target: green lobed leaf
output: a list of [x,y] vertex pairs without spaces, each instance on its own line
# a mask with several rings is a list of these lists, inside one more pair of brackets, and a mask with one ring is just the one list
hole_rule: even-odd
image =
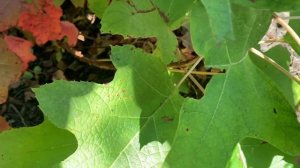
[[56,127],[51,123],[49,121],[45,120],[42,124],[34,127],[28,128],[22,128],[14,129],[0,133],[0,138],[1,143],[0,148],[0,154],[1,158],[0,167],[6,168],[13,167],[41,167],[46,168],[51,167],[66,158],[70,155],[76,150],[77,144],[75,137],[72,134],[65,130],[60,129]]
[[234,29],[235,37],[234,41],[229,39],[220,41],[215,35],[211,27],[206,26],[210,24],[209,22],[209,17],[206,12],[203,5],[199,2],[192,10],[190,28],[191,26],[191,36],[193,45],[196,52],[204,56],[205,60],[206,66],[211,67],[219,67],[224,68],[228,67],[231,63],[229,62],[237,62],[244,58],[250,47],[256,46],[257,43],[266,31],[269,22],[271,18],[271,12],[268,11],[251,9],[236,5],[232,5],[232,10],[234,11],[233,15],[232,13]]
[[79,146],[76,152],[61,164],[62,167],[86,167],[86,165],[93,167],[148,167],[157,166],[163,163],[174,137],[179,119],[179,112],[183,102],[181,97],[174,90],[175,88],[169,76],[163,63],[157,58],[143,52],[142,50],[129,46],[117,47],[112,47],[112,59],[114,64],[118,69],[113,82],[103,85],[85,82],[76,82],[56,81],[52,84],[47,85],[35,90],[36,95],[39,100],[41,109],[58,127],[67,129],[75,135],[78,141]]
[[[232,82],[227,86],[232,88],[225,88],[221,85],[213,88],[208,88],[207,92],[216,92],[211,96],[214,100],[207,100],[207,96],[201,101],[190,99],[186,102],[172,91],[172,82],[168,80],[168,76],[164,71],[164,66],[158,59],[144,53],[141,50],[126,46],[124,47],[112,47],[112,59],[118,70],[114,81],[110,84],[102,85],[84,82],[73,82],[57,81],[53,84],[47,85],[35,91],[44,112],[58,127],[65,128],[74,133],[78,140],[79,146],[76,152],[63,163],[62,167],[76,166],[78,162],[83,166],[87,165],[109,167],[128,166],[132,167],[161,166],[180,167],[185,166],[224,167],[236,143],[244,136],[255,136],[273,142],[278,146],[293,153],[300,150],[296,140],[299,138],[299,127],[295,122],[295,116],[284,110],[291,109],[282,96],[272,90],[262,86],[267,91],[261,91],[262,95],[258,96],[268,99],[257,103],[253,102],[257,93],[253,95],[243,95],[243,99],[230,94],[238,94],[229,90],[235,88],[239,90],[244,90]],[[254,65],[243,64],[239,67],[244,67],[259,78],[252,82],[257,83],[264,81],[261,77],[266,76]],[[235,78],[241,78],[242,84],[250,82],[239,75]],[[228,79],[239,73],[241,68],[234,71]],[[278,113],[276,117],[270,104],[275,106]],[[210,108],[214,108],[218,115],[210,113]],[[285,136],[292,133],[295,138]],[[86,160],[83,155],[89,158],[98,158]],[[251,102],[255,106],[246,106]],[[222,75],[213,79],[221,79]],[[56,106],[52,104],[60,100]],[[237,100],[242,104],[234,104]],[[277,126],[282,126],[283,132]],[[151,68],[144,68],[151,64]],[[241,74],[250,74],[243,71]],[[251,63],[250,58],[246,63]],[[274,99],[270,98],[270,92]],[[221,93],[219,89],[224,89]],[[213,114],[213,118],[208,120]],[[251,68],[255,69],[254,73]]]
[[[283,78],[279,77],[275,80],[266,72],[258,67],[253,61],[248,52],[250,47],[255,45],[264,34],[268,26],[268,20],[271,13],[253,9],[243,8],[232,4],[233,14],[233,23],[236,37],[235,40],[225,40],[221,43],[217,43],[217,40],[207,32],[211,32],[210,28],[205,29],[204,25],[208,23],[208,19],[207,15],[203,10],[203,6],[199,4],[193,10],[191,18],[191,29],[193,45],[196,52],[205,56],[207,64],[212,67],[225,68],[227,73],[216,76],[211,80],[206,89],[205,95],[201,101],[190,99],[186,101],[182,109],[183,112],[174,145],[167,158],[172,167],[179,167],[200,165],[204,167],[223,167],[229,159],[234,146],[242,139],[246,137],[252,137],[265,140],[283,151],[290,154],[300,154],[300,145],[298,141],[300,137],[300,126],[297,122],[293,104],[291,100],[293,95],[289,95],[291,88],[291,83],[286,76]],[[289,60],[288,54],[280,49],[275,52],[285,56],[286,60]],[[190,156],[197,158],[197,161],[191,162]],[[264,66],[269,65],[265,62],[260,60]],[[180,162],[171,162],[171,160],[180,160]],[[272,68],[273,73],[277,71],[273,66]],[[205,44],[203,38],[208,41]]]
[[[111,5],[106,10],[102,19],[102,24],[101,31],[104,33],[120,34],[128,37],[139,38],[157,37],[157,47],[155,51],[155,55],[159,55],[165,64],[167,64],[176,59],[175,54],[177,42],[176,37],[172,32],[168,26],[160,15],[158,11],[145,12],[137,11],[131,6],[127,3],[122,1],[113,1]],[[145,1],[139,1],[140,3],[133,4],[139,10],[145,10],[151,8],[148,4],[144,4]]]

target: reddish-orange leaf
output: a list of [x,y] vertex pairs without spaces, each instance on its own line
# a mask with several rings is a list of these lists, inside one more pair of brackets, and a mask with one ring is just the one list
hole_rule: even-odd
[[0,116],[0,132],[2,132],[6,130],[11,129],[11,128],[8,123],[5,119],[4,117]]
[[3,31],[4,31],[17,24],[18,20],[22,5],[23,0],[0,0],[0,32]]
[[52,40],[56,40],[60,38],[61,30],[61,26],[60,17],[62,16],[62,12],[61,8],[58,7],[53,4],[53,0],[35,0],[32,4],[28,4],[24,10],[21,14],[18,22],[18,26],[24,30],[30,32],[34,35],[36,39],[36,43],[39,45],[45,44],[47,41]]
[[66,36],[68,37],[68,44],[71,46],[75,46],[77,42],[77,38],[78,32],[77,28],[71,23],[66,21],[60,21],[60,17],[62,16],[62,10],[58,7],[53,4],[53,0],[34,0],[35,3],[26,5],[26,9],[21,14],[18,24],[18,26],[24,30],[32,33],[36,39],[36,43],[39,45],[43,45],[48,41],[55,40],[59,40]]
[[28,67],[28,63],[35,60],[37,58],[33,55],[31,47],[34,45],[31,42],[21,38],[13,36],[5,36],[4,39],[9,49],[17,55],[23,63],[23,71],[25,71]]
[[61,24],[62,30],[61,35],[62,37],[67,36],[68,40],[68,45],[73,47],[74,46],[75,46],[77,42],[77,38],[79,33],[78,29],[75,26],[75,25],[67,21],[62,21]]
[[11,51],[8,49],[4,39],[0,38],[0,64],[0,74],[1,78],[0,87],[0,104],[4,103],[6,100],[8,95],[8,91],[9,85],[18,80],[22,73],[22,63],[20,59]]

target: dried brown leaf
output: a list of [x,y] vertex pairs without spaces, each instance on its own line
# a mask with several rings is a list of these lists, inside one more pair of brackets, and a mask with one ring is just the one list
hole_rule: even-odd
[[0,32],[4,31],[10,28],[11,27],[16,25],[19,17],[22,6],[23,0],[0,0]]
[[0,87],[0,104],[4,103],[6,101],[8,94],[9,85],[18,80],[22,72],[22,67],[23,65],[21,61],[13,52],[8,49],[4,39],[0,38],[0,74],[1,78]]

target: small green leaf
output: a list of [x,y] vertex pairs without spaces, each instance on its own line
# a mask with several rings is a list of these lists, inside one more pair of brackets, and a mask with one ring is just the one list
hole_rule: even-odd
[[268,168],[266,167],[273,168],[280,168],[284,167],[289,168],[287,167],[299,168],[300,164],[296,162],[300,156],[296,157],[293,157],[285,154],[269,144],[265,142],[249,138],[247,138],[241,142],[242,151],[247,159],[247,163],[248,167],[255,168]]
[[32,79],[34,76],[31,72],[27,71],[25,71],[22,77],[24,79]]
[[57,6],[61,6],[64,2],[66,0],[54,0],[54,4]]
[[[107,0],[88,0],[88,6],[90,10],[94,12],[97,17],[102,18],[103,14],[105,10],[108,6],[109,5],[109,1]],[[78,1],[82,1],[84,0],[80,0]]]
[[85,0],[71,0],[71,1],[75,7],[84,7]]
[[14,129],[0,133],[0,138],[1,143],[0,148],[0,154],[1,158],[0,167],[6,168],[13,167],[22,167],[26,168],[33,167],[43,167],[48,168],[52,167],[65,159],[70,155],[76,150],[77,144],[75,137],[72,134],[65,130],[60,129],[56,127],[48,121],[46,119],[42,124],[34,127],[28,128],[22,128]]
[[[120,34],[129,37],[140,38],[157,37],[157,47],[155,51],[155,55],[159,56],[165,64],[167,64],[176,59],[175,54],[177,42],[176,37],[169,28],[165,22],[160,15],[158,11],[145,12],[137,11],[132,7],[128,3],[120,1],[113,1],[111,5],[107,9],[104,14],[102,21],[102,26],[101,31],[104,33]],[[138,6],[140,11],[149,6],[136,5],[137,8]]]

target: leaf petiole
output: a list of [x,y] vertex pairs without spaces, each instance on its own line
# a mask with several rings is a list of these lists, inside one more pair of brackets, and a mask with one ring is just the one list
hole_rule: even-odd
[[249,50],[257,56],[261,58],[266,61],[272,65],[277,69],[287,76],[289,78],[292,80],[293,80],[299,84],[300,86],[300,79],[294,76],[288,71],[278,64],[272,59],[269,57],[265,55],[261,52],[254,48],[252,48]]
[[287,30],[287,31],[297,43],[300,47],[300,39],[296,32],[288,25],[289,24],[285,22],[287,21],[285,21],[277,15],[274,13],[273,16],[276,22],[280,24],[281,26]]

